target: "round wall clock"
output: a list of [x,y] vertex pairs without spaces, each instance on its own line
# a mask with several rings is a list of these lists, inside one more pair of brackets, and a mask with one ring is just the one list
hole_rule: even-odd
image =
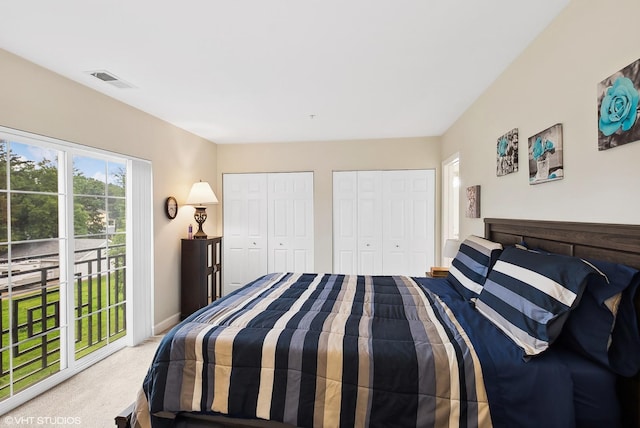
[[166,199],[165,206],[165,212],[167,216],[169,219],[173,219],[177,216],[178,208],[178,204],[176,199],[172,196],[171,196]]

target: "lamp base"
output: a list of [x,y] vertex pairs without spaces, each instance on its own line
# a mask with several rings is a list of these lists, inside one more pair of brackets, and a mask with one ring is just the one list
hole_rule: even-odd
[[200,207],[195,207],[196,210],[194,214],[194,218],[198,225],[198,231],[193,235],[193,239],[206,239],[208,238],[207,234],[203,231],[202,224],[207,220],[206,208],[202,206],[198,206]]

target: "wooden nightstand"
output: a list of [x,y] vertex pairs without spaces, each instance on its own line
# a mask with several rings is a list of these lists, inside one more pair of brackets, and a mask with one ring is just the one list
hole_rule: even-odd
[[430,271],[425,273],[427,277],[436,278],[443,278],[447,277],[449,269],[450,268],[444,267],[431,267]]
[[212,237],[207,239],[182,239],[181,268],[181,319],[185,318],[197,310],[207,305],[221,296],[222,254],[222,237]]

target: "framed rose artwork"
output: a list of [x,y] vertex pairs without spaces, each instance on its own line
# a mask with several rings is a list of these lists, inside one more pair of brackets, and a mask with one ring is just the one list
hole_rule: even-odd
[[535,184],[562,179],[564,177],[563,158],[562,124],[558,123],[528,138],[529,179],[529,184]]
[[518,171],[518,128],[514,128],[497,139],[497,157],[496,172],[497,176],[503,176]]
[[640,140],[640,130],[638,106],[640,97],[640,59],[601,81],[598,85],[598,150],[604,150]]

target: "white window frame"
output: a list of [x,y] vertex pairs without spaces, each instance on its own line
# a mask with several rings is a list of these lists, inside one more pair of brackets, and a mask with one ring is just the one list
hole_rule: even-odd
[[442,250],[447,239],[452,239],[459,240],[460,194],[460,181],[459,177],[460,159],[459,153],[456,152],[442,162],[442,216],[441,249],[441,266],[449,266],[452,259],[444,257]]
[[[46,391],[126,346],[135,346],[153,334],[153,268],[154,260],[153,247],[153,208],[152,165],[150,161],[35,134],[0,126],[0,139],[17,141],[22,143],[40,145],[63,152],[60,158],[59,180],[64,180],[65,189],[72,188],[73,176],[72,154],[119,161],[125,160],[127,169],[126,238],[127,247],[126,258],[126,296],[127,304],[126,309],[127,331],[125,336],[77,360],[75,358],[74,340],[68,340],[74,337],[75,322],[71,319],[65,320],[67,332],[60,340],[60,371],[0,402],[0,415],[5,413]],[[74,258],[73,237],[70,231],[74,231],[73,214],[73,191],[60,197],[66,206],[59,209],[71,214],[59,217],[59,229],[64,232],[65,239],[60,239],[60,252],[66,256],[66,266],[60,266],[61,273],[66,275],[67,290],[73,282],[69,282],[69,273],[74,271]],[[74,293],[64,292],[60,297],[62,315],[63,306],[74,307]]]

